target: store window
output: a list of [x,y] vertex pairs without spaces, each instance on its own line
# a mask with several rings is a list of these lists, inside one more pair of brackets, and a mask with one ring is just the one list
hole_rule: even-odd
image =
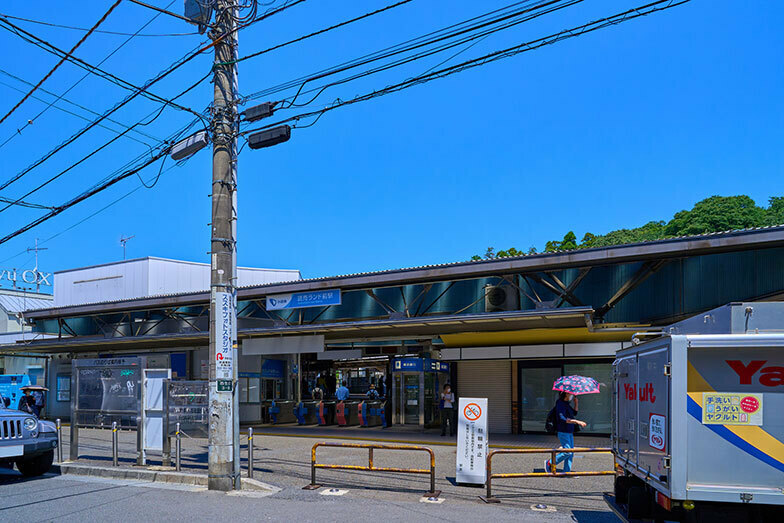
[[239,403],[260,403],[260,377],[239,377]]
[[601,383],[600,393],[579,396],[579,411],[578,418],[586,422],[587,426],[579,432],[586,434],[607,434],[611,433],[612,367],[611,362],[539,362],[531,363],[519,361],[520,427],[521,432],[544,432],[544,426],[547,415],[557,401],[558,393],[552,390],[554,381],[559,377],[565,375],[580,375],[592,377]]

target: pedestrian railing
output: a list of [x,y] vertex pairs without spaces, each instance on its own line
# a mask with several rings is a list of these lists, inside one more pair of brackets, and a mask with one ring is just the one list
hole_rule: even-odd
[[[399,473],[424,474],[430,475],[430,491],[425,493],[425,497],[436,497],[440,496],[440,491],[435,490],[435,456],[432,449],[423,446],[405,445],[387,445],[379,444],[345,443],[320,442],[313,445],[311,452],[311,483],[303,488],[308,490],[320,488],[322,486],[316,482],[316,468],[332,469]],[[430,459],[430,469],[379,467],[374,466],[374,453],[375,449],[382,450],[416,451],[429,453]],[[316,453],[318,447],[351,448],[368,449],[368,466],[357,465],[317,464]]]
[[[616,475],[616,470],[556,472],[556,455],[560,453],[611,453],[613,449],[607,448],[572,448],[570,449],[499,449],[490,451],[487,455],[486,460],[486,495],[479,498],[488,503],[499,503],[500,499],[492,497],[492,479],[520,478],[549,477],[591,476],[612,475]],[[493,457],[499,454],[549,454],[551,455],[550,462],[550,471],[541,472],[506,473],[492,474],[492,461]]]

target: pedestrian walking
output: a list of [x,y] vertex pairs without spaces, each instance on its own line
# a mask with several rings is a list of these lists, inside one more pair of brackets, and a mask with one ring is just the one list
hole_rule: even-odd
[[441,436],[446,436],[446,426],[449,425],[449,435],[454,436],[456,432],[456,419],[455,398],[454,392],[452,392],[450,384],[445,384],[441,396],[440,404],[441,410]]
[[[556,432],[561,448],[568,449],[574,449],[574,437],[575,427],[586,427],[586,422],[576,419],[578,411],[578,400],[576,396],[567,392],[561,392],[555,406],[555,418]],[[555,464],[564,463],[563,472],[569,472],[572,470],[573,458],[573,452],[557,453]],[[545,460],[545,472],[551,472],[551,460]],[[574,407],[569,403],[574,401]]]

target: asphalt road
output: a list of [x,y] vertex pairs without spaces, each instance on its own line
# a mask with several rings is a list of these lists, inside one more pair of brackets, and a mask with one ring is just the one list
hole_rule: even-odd
[[249,491],[242,491],[229,494],[210,492],[197,487],[48,474],[40,478],[26,479],[14,472],[0,472],[0,521],[24,521],[28,523],[43,521],[190,521],[256,521],[260,520],[337,521],[475,521],[534,521],[553,522],[576,521],[582,523],[613,523],[617,521],[609,511],[600,509],[563,509],[549,505],[546,512],[536,511],[530,506],[457,502],[445,495],[441,504],[422,503],[417,496],[398,496],[392,499],[364,496],[362,490],[349,489],[343,496],[324,495],[329,489],[306,491],[296,487],[286,487],[273,494]]

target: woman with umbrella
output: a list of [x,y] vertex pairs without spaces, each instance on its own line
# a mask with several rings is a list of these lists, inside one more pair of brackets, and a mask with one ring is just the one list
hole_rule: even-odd
[[[585,427],[586,423],[576,418],[578,411],[578,401],[577,394],[599,393],[599,384],[592,378],[580,376],[559,377],[554,383],[553,390],[560,392],[555,408],[556,422],[556,432],[562,449],[574,449],[574,434],[576,426]],[[573,452],[557,453],[555,465],[564,461],[564,473],[572,470]],[[545,460],[545,471],[550,473],[552,464],[550,460]],[[574,408],[569,402],[574,401]]]
[[43,393],[49,389],[41,386],[29,385],[21,388],[25,395],[19,399],[18,410],[40,417],[40,414],[45,404]]

